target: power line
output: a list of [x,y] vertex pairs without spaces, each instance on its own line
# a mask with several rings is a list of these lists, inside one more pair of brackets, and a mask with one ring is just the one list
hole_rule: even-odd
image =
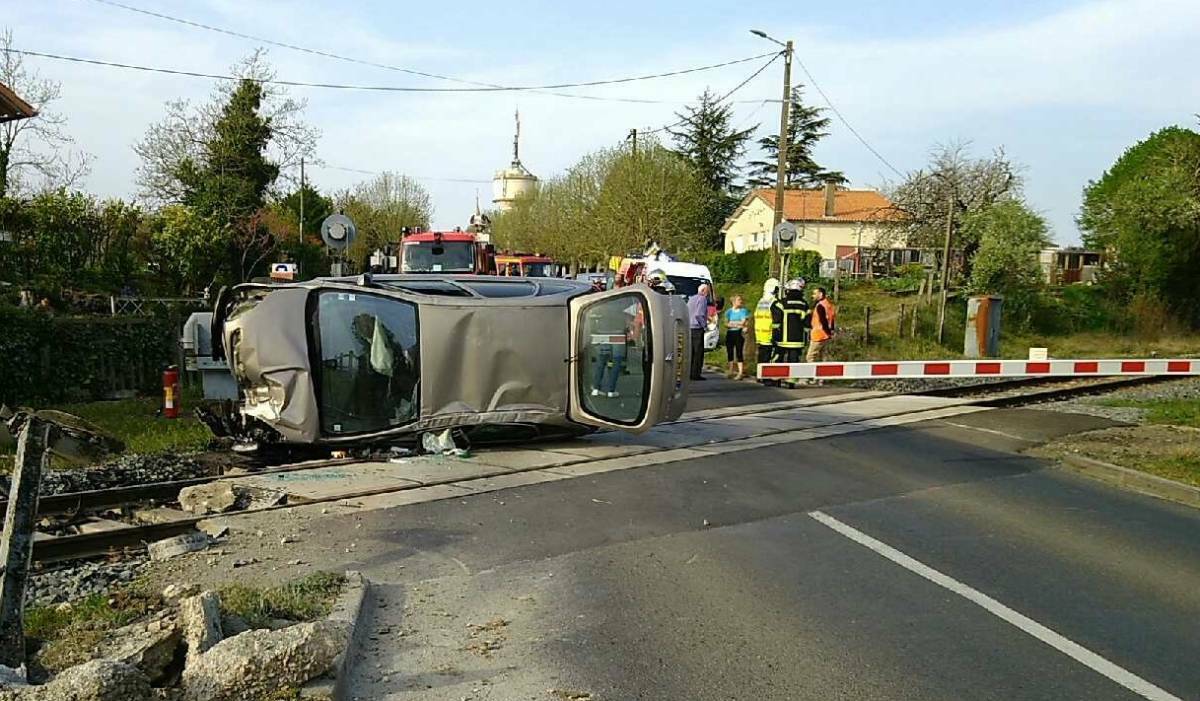
[[857,139],[866,148],[882,163],[900,177],[904,178],[905,174],[895,167],[874,148],[846,119],[815,80],[813,76],[798,56],[792,56],[808,78],[810,83],[818,92],[825,101],[830,110],[837,116],[839,120]]
[[[541,86],[516,86],[453,88],[363,85],[298,81],[272,78],[245,77],[123,63],[10,48],[4,51],[26,56],[130,70],[208,79],[233,81],[244,80],[294,87],[383,92],[435,93],[526,92],[544,92]],[[659,74],[573,84],[562,84],[563,87],[600,85],[647,80],[742,63],[763,56],[756,56],[715,65]],[[653,104],[679,104],[679,101],[673,101],[595,96],[569,95],[582,99]],[[547,94],[568,95],[560,93]]]
[[545,92],[550,95],[579,99],[637,103],[661,104],[669,101],[628,98],[615,98],[567,93],[547,92],[566,87],[589,87],[680,75],[719,68],[765,57],[770,54],[763,54],[717,64],[666,72],[651,76],[644,76],[610,80],[592,81],[583,83],[543,86],[508,86],[466,79],[356,58],[321,50],[274,40],[145,9],[109,0],[91,0],[97,3],[196,28],[326,58],[429,78],[453,82],[500,91],[524,90]]
[[[772,57],[745,79],[716,100],[717,103],[723,102],[763,72],[781,56],[783,52],[777,52],[769,55]],[[651,130],[644,132],[646,134],[652,134],[671,129],[680,125],[686,122],[687,118],[685,117],[673,123]]]

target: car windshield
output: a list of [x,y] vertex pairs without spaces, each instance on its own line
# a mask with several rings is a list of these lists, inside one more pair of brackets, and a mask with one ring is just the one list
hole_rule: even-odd
[[676,294],[686,297],[690,297],[696,294],[699,288],[702,284],[708,284],[710,288],[709,296],[710,300],[712,299],[711,284],[707,279],[700,278],[667,275],[668,279],[674,287]]
[[339,291],[320,293],[315,319],[315,326],[320,358],[319,381],[319,409],[322,432],[328,435],[358,434],[384,430],[409,423],[417,417],[420,368],[418,354],[417,316],[415,305],[399,300]]
[[551,277],[550,273],[551,263],[542,263],[525,263],[524,268],[526,278],[527,277]]
[[402,272],[409,273],[440,272],[470,272],[474,270],[475,244],[470,242],[442,242],[424,241],[420,242],[405,243],[403,247]]

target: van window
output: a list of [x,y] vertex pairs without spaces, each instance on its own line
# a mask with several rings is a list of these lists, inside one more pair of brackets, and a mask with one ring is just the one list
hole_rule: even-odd
[[696,294],[699,288],[702,284],[708,284],[710,289],[709,294],[710,302],[713,298],[712,286],[711,281],[701,278],[667,275],[668,279],[674,287],[676,294],[686,297],[690,297]]
[[342,291],[320,292],[313,321],[319,349],[318,398],[322,433],[335,436],[380,431],[412,422],[418,415],[420,365],[419,361],[416,305],[400,300]]
[[580,340],[583,346],[579,351],[578,375],[576,383],[584,410],[593,416],[618,424],[635,425],[644,418],[648,401],[652,359],[650,331],[647,325],[646,301],[638,294],[626,294],[608,298],[583,308]]

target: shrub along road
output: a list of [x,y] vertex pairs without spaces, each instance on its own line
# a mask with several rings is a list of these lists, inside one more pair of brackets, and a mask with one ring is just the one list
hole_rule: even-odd
[[1063,434],[1109,425],[1104,419],[1032,410],[1000,410],[813,441],[774,446],[314,522],[306,535],[311,545],[353,538],[371,556],[353,564],[384,585],[365,659],[356,666],[354,694],[361,698],[418,699],[835,699],[1061,699],[1196,698],[1200,693],[1200,640],[1194,632],[1200,609],[1200,514],[1187,508],[1119,491],[1021,455],[1016,451]]

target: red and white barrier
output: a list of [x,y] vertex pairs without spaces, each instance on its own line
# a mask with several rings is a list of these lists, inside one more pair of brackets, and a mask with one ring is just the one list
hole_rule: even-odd
[[953,360],[931,361],[787,363],[764,363],[758,365],[757,373],[758,379],[878,379],[946,377],[1018,377],[1037,376],[1060,377],[1074,376],[1165,375],[1200,375],[1200,359],[1106,359],[1056,360],[1041,361],[1017,360]]

